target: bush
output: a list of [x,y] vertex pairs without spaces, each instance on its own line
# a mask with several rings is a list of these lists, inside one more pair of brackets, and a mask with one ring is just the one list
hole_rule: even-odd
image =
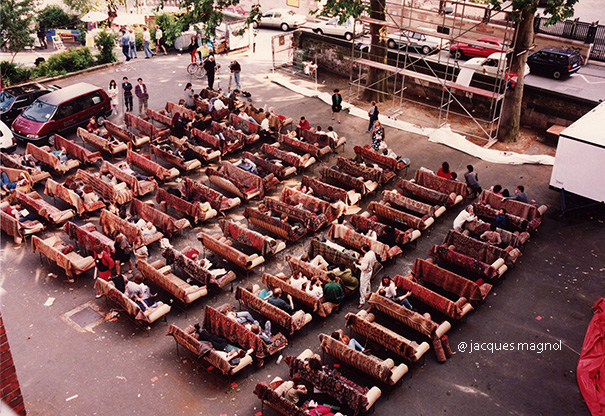
[[38,20],[40,23],[40,25],[46,29],[67,28],[71,26],[73,22],[73,17],[68,14],[60,7],[56,5],[51,5],[43,9],[38,16]]
[[173,45],[175,40],[180,36],[181,32],[178,22],[174,15],[170,13],[163,13],[155,16],[155,27],[150,31],[151,37],[155,42],[156,27],[161,27],[163,31],[163,38],[167,47]]
[[139,26],[138,26],[134,28],[135,40],[136,51],[141,51],[144,49],[143,46],[143,28]]
[[99,52],[96,56],[97,63],[102,64],[109,63],[117,61],[116,55],[114,52],[114,48],[116,44],[117,35],[106,31],[101,31],[95,38],[95,43],[99,51]]
[[95,64],[95,60],[88,48],[84,47],[70,49],[52,56],[48,59],[47,64],[49,71],[61,73],[73,72],[91,67]]
[[29,68],[24,67],[15,63],[7,61],[0,61],[0,72],[2,80],[2,86],[5,87],[16,84],[24,82],[32,78],[32,74],[33,70]]

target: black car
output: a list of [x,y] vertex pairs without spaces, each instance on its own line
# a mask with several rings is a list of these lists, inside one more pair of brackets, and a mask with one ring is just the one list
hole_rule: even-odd
[[560,49],[546,48],[534,53],[528,57],[527,61],[531,74],[541,74],[551,76],[555,79],[568,76],[578,71],[582,64],[582,58],[580,54],[574,51],[564,50]]
[[7,88],[0,92],[0,119],[8,126],[10,126],[20,113],[31,104],[39,97],[60,88],[56,86],[48,86],[37,83],[33,83],[25,85]]

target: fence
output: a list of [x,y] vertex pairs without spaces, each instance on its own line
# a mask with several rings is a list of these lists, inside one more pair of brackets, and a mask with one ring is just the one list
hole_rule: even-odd
[[536,33],[542,33],[554,36],[580,41],[588,44],[592,42],[593,46],[590,55],[590,59],[605,61],[605,26],[601,25],[588,23],[577,20],[567,20],[562,22],[558,22],[549,26],[545,25],[548,19],[545,17],[536,17],[534,23],[534,29]]

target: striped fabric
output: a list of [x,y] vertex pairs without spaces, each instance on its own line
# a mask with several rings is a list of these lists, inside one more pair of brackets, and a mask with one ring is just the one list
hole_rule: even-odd
[[408,192],[424,200],[429,201],[432,203],[450,206],[454,206],[454,199],[451,195],[442,193],[429,188],[424,187],[417,184],[404,179],[403,179],[396,185],[405,192]]
[[339,200],[343,202],[348,205],[351,205],[349,195],[347,191],[341,188],[322,182],[320,178],[303,175],[302,179],[301,184],[306,187],[312,189],[314,194],[319,195],[332,201],[336,201]]
[[407,326],[431,339],[436,339],[436,331],[439,326],[437,323],[424,317],[424,315],[406,308],[391,300],[376,293],[372,293],[368,302],[373,310],[377,310],[406,325]]
[[389,203],[394,204],[407,210],[417,213],[422,216],[423,216],[423,220],[434,215],[435,211],[435,207],[421,202],[413,199],[408,198],[402,195],[396,191],[389,191],[385,190],[382,194],[383,200]]
[[280,200],[290,205],[297,205],[302,203],[305,210],[307,210],[317,214],[324,214],[330,223],[342,215],[344,208],[344,204],[336,205],[338,204],[333,204],[313,196],[301,192],[293,188],[285,187],[280,196]]
[[56,150],[60,150],[64,148],[66,153],[81,161],[83,163],[88,163],[93,164],[97,162],[97,160],[102,159],[102,156],[100,152],[92,152],[85,148],[76,144],[74,141],[68,140],[61,136],[55,133],[54,138],[54,146]]
[[100,171],[102,173],[109,173],[120,181],[125,182],[132,191],[134,196],[143,196],[157,189],[158,185],[154,179],[150,180],[142,180],[140,181],[132,175],[125,172],[121,169],[105,160],[101,166]]
[[461,182],[443,178],[424,170],[418,169],[415,174],[415,182],[419,185],[439,192],[445,194],[452,194],[461,195],[464,199],[470,194],[469,189],[465,182]]
[[104,181],[100,178],[84,170],[79,169],[76,173],[76,180],[84,184],[88,184],[92,186],[95,193],[101,196],[105,202],[110,203],[126,204],[132,200],[134,196],[133,192],[130,188],[126,188],[118,190],[111,184]]
[[126,158],[127,162],[137,167],[144,172],[151,175],[155,176],[158,180],[162,181],[173,178],[178,171],[174,170],[170,170],[155,162],[141,154],[133,151],[129,149],[127,152],[127,156]]
[[403,169],[410,164],[378,153],[372,150],[370,145],[362,146],[355,146],[354,149],[355,154],[364,158],[365,159],[378,164],[394,172]]
[[369,191],[364,181],[350,175],[346,173],[338,171],[334,169],[325,166],[321,168],[321,175],[323,180],[327,180],[331,182],[335,182],[342,185],[347,188],[353,188],[362,195],[365,195],[369,193]]
[[268,231],[273,234],[278,236],[291,242],[295,242],[305,235],[307,231],[307,227],[299,227],[295,228],[287,222],[284,222],[279,219],[267,214],[260,212],[258,209],[250,207],[246,207],[243,215],[246,217],[249,222]]
[[409,227],[420,230],[425,230],[426,226],[422,219],[407,213],[388,206],[384,201],[377,202],[373,201],[368,205],[368,209],[376,214],[377,216],[402,225],[405,227]]
[[130,210],[132,214],[152,223],[156,227],[162,230],[167,237],[172,238],[175,234],[184,229],[191,226],[190,222],[186,218],[176,219],[169,215],[157,209],[152,205],[143,202],[138,199],[133,199]]
[[128,112],[124,114],[124,121],[127,127],[133,128],[137,130],[144,135],[150,137],[151,140],[161,139],[166,137],[171,133],[169,128],[160,129],[158,128],[150,122],[139,117],[131,113]]
[[296,207],[270,197],[266,197],[264,200],[264,204],[272,211],[279,214],[283,214],[287,215],[289,219],[293,219],[299,222],[310,231],[316,232],[329,222],[324,214],[317,215],[305,209]]
[[306,159],[292,152],[288,152],[280,149],[274,146],[264,143],[261,147],[261,151],[266,154],[274,158],[279,159],[297,168],[300,168],[304,166]]
[[302,141],[296,138],[292,137],[288,135],[280,134],[278,137],[278,142],[284,144],[289,147],[302,152],[310,154],[318,159],[331,152],[332,152],[332,148],[329,146],[320,147],[314,144]]
[[229,198],[217,191],[207,186],[200,182],[197,182],[189,178],[184,178],[183,186],[181,190],[183,194],[187,199],[192,200],[199,201],[201,197],[209,202],[213,209],[222,212],[238,206],[241,202],[239,198]]

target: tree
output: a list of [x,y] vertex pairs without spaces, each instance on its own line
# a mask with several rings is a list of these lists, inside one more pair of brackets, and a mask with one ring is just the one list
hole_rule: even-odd
[[43,27],[47,29],[66,28],[73,24],[73,18],[68,14],[60,7],[56,5],[46,6],[38,15],[39,24]]
[[[525,68],[529,52],[534,40],[534,20],[538,5],[538,0],[513,0],[512,4],[513,12],[513,18],[517,20],[516,34],[516,40],[512,54],[513,60],[510,71],[518,73],[518,79],[514,89],[507,88],[503,106],[498,137],[500,141],[515,141],[519,135],[521,115],[524,84]],[[553,24],[573,16],[573,7],[578,0],[549,0],[543,14],[549,16],[546,24]],[[489,0],[496,10],[500,10],[503,2],[499,0]]]
[[[363,0],[328,0],[323,6],[320,15],[325,16],[331,15],[340,17],[340,23],[346,21],[349,17],[358,18],[365,13],[369,14],[372,19],[384,21],[386,14],[386,2],[383,0],[371,0],[368,8]],[[374,100],[378,102],[384,101],[387,97],[388,85],[388,80],[383,71],[373,67],[368,67],[368,74],[366,82],[366,88],[363,94],[364,99],[369,101]],[[386,45],[387,29],[385,25],[370,23],[371,45],[368,58],[375,62],[387,63],[387,49]]]
[[0,5],[0,49],[8,49],[12,54],[11,62],[13,62],[16,55],[26,47],[33,45],[34,39],[29,35],[33,33],[34,9],[34,0],[1,0]]

